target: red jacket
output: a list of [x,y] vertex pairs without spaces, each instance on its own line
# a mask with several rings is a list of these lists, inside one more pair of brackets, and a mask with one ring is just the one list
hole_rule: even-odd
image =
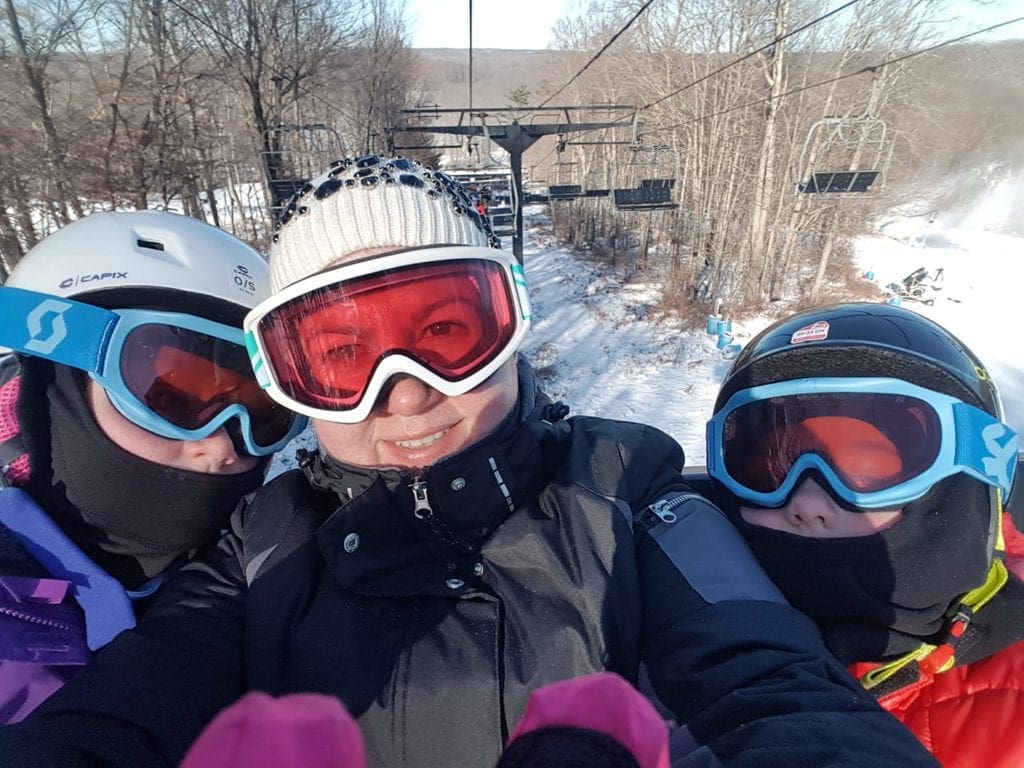
[[[1024,642],[1018,642],[987,658],[937,675],[924,675],[915,683],[881,697],[879,703],[904,723],[936,757],[944,768],[1021,768],[1024,764]],[[1006,514],[1004,520],[1008,567],[1020,577],[1024,577],[1024,535],[1014,530]]]

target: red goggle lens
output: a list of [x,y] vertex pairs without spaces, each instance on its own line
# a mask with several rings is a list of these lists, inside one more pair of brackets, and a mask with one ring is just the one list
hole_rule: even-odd
[[483,260],[460,260],[410,266],[358,278],[317,289],[271,311],[260,322],[258,330],[281,388],[293,399],[310,406],[333,410],[348,410],[359,404],[379,363],[389,355],[406,355],[442,378],[455,382],[474,374],[498,356],[512,340],[516,330],[515,304],[503,265]]

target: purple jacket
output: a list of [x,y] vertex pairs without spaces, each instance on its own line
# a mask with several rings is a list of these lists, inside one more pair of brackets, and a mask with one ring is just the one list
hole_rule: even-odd
[[0,490],[0,537],[5,551],[13,549],[29,554],[50,573],[49,579],[13,573],[11,563],[0,562],[0,724],[18,722],[89,662],[92,652],[106,644],[122,631],[136,625],[130,596],[119,583],[80,551],[23,489],[7,487]]

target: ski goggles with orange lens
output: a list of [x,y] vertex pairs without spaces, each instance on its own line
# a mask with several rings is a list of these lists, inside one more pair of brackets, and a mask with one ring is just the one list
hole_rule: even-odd
[[226,427],[238,451],[256,456],[273,454],[304,429],[305,420],[269,399],[258,384],[250,366],[241,329],[187,314],[136,309],[108,310],[85,303],[7,286],[0,288],[0,344],[14,350],[82,370],[105,389],[113,406],[129,421],[161,437],[176,440],[201,440]]
[[516,352],[532,320],[523,269],[510,254],[496,249],[470,246],[440,246],[383,255],[333,268],[296,282],[254,308],[245,319],[246,341],[259,382],[273,399],[298,413],[333,422],[356,423],[367,418],[389,379],[399,373],[412,376],[448,396],[465,394],[482,383]]
[[707,425],[707,472],[739,498],[758,508],[783,507],[807,470],[818,470],[838,496],[857,508],[872,509],[898,507],[923,496],[938,480],[962,472],[1002,491],[1003,499],[1010,493],[1018,456],[1018,434],[983,410],[953,398],[897,379],[881,378],[825,378],[796,380],[753,387],[735,394]]

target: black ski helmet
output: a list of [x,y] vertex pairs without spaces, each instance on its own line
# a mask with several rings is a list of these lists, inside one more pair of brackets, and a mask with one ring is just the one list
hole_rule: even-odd
[[755,337],[736,358],[721,387],[714,409],[716,414],[737,391],[764,384],[810,377],[891,377],[949,395],[982,409],[999,420],[1003,420],[1003,411],[997,390],[982,362],[955,336],[931,320],[908,309],[892,305],[865,302],[841,304],[800,312],[770,326]]

